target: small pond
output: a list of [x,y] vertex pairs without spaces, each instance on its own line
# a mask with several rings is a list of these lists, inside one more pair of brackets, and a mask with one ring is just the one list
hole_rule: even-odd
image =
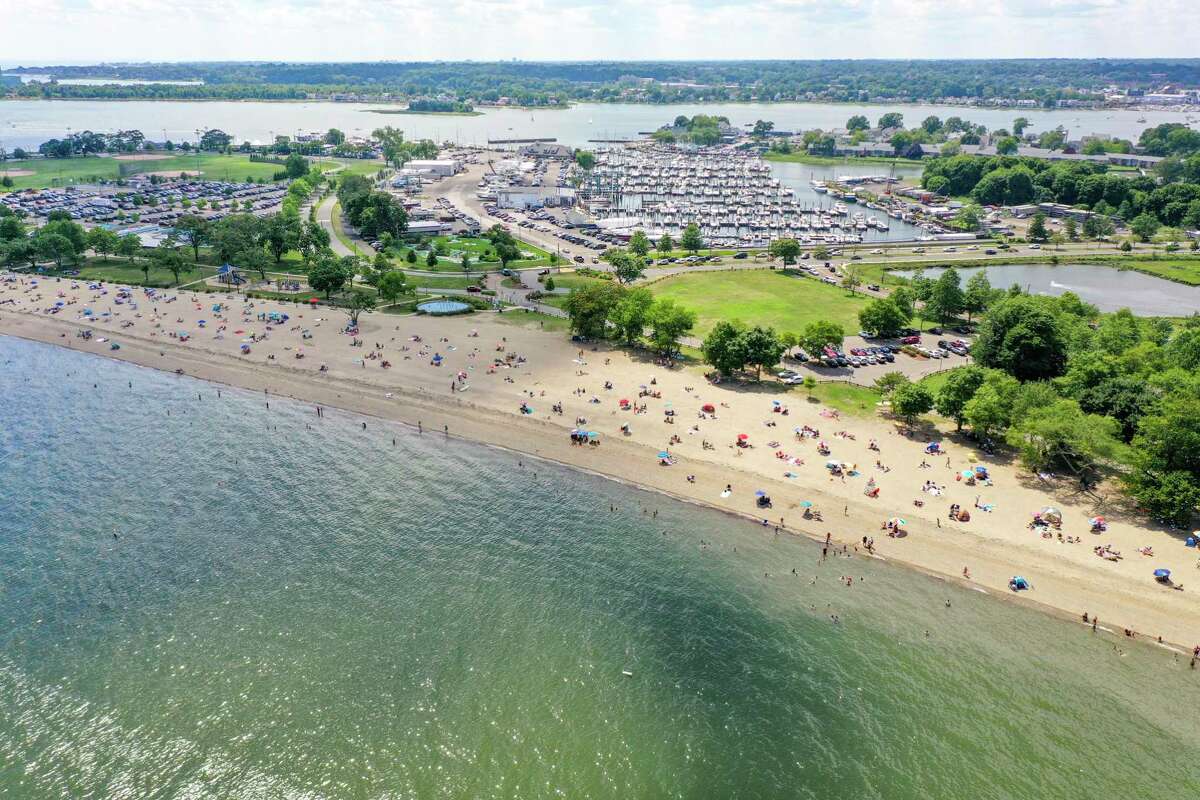
[[[1072,264],[999,264],[985,267],[958,268],[964,284],[976,270],[984,270],[994,288],[1007,288],[1015,283],[1028,293],[1058,296],[1070,291],[1107,313],[1126,307],[1139,316],[1189,316],[1200,309],[1200,287],[1186,285],[1131,270],[1122,270],[1102,265]],[[935,277],[942,272],[942,267],[924,270],[929,277]],[[893,273],[902,277],[912,277],[912,270],[898,270]]]

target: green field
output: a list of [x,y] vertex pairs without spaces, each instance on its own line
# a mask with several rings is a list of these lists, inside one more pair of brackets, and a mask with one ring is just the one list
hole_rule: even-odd
[[553,274],[549,277],[553,278],[556,289],[566,289],[570,290],[584,288],[592,285],[609,282],[601,278],[567,273],[561,274]]
[[814,279],[789,276],[780,272],[764,270],[713,272],[676,276],[652,284],[651,288],[656,296],[671,298],[698,314],[697,335],[705,335],[717,321],[741,320],[746,323],[773,327],[778,332],[798,332],[814,320],[827,320],[840,323],[848,333],[859,329],[857,313],[869,300],[861,295],[852,295],[842,288],[828,285]]
[[467,277],[443,276],[409,275],[408,282],[421,288],[438,289],[464,289],[476,283],[476,279]]
[[92,156],[66,159],[32,159],[2,162],[1,171],[30,171],[35,174],[14,176],[12,189],[43,188],[93,182],[101,179],[110,180],[153,172],[170,172],[183,171],[193,174],[199,171],[204,178],[217,180],[244,181],[248,178],[269,180],[283,167],[273,163],[251,162],[246,155],[199,154],[162,154],[164,158],[151,160],[123,161],[113,157]]

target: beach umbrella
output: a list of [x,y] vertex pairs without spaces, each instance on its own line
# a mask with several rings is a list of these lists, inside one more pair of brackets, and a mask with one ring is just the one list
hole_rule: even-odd
[[888,522],[894,526],[898,525],[902,526],[907,524],[906,520],[896,517],[892,517]]
[[627,398],[623,398],[619,400],[619,404],[623,405],[627,405],[631,403],[630,402]]
[[715,413],[715,407],[711,404],[704,404],[700,409],[706,413]]
[[574,428],[569,432],[573,435],[577,435],[580,433],[579,429],[575,428]]
[[665,459],[671,457],[669,452],[665,451],[660,451],[657,457],[661,459]]
[[757,497],[765,497],[766,495],[765,491],[761,490],[756,490],[755,495]]
[[592,431],[587,433],[588,438],[594,440],[598,440],[600,437],[600,433]]
[[806,501],[802,501],[799,505],[804,508],[811,508],[814,504],[810,501],[804,500]]
[[985,475],[987,472],[987,468],[983,466],[975,466],[975,473],[978,475]]
[[967,469],[962,471],[962,477],[967,478],[971,478],[975,476],[974,470]]
[[739,434],[737,438],[740,441],[747,441],[749,438],[747,434],[743,433]]
[[1155,578],[1162,579],[1169,578],[1171,573],[1169,569],[1161,568],[1155,570],[1153,574]]
[[1055,507],[1048,507],[1050,506],[1042,508],[1041,513],[1042,517],[1053,522],[1061,522],[1061,511]]
[[772,405],[777,407],[782,405],[780,400],[772,400]]

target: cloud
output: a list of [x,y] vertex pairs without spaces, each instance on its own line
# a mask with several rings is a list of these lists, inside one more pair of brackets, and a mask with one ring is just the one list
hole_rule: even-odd
[[421,0],[182,0],[165,5],[151,0],[46,0],[34,14],[23,0],[0,0],[0,19],[5,19],[4,63],[86,63],[98,61],[273,60],[311,61],[508,59],[579,60],[890,58],[1087,57],[1188,57],[1194,55],[1200,24],[1193,0],[753,0],[668,0],[658,3],[630,0],[453,0],[434,4]]

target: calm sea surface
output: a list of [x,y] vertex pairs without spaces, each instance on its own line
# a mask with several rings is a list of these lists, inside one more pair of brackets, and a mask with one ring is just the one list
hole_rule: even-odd
[[580,104],[557,110],[488,109],[478,116],[379,114],[372,110],[396,109],[395,105],[319,102],[129,101],[1,101],[0,106],[0,142],[10,150],[15,147],[33,148],[50,138],[85,129],[107,132],[131,128],[141,129],[149,138],[196,141],[198,129],[219,128],[234,136],[235,141],[270,142],[276,136],[339,128],[349,135],[369,135],[374,128],[390,125],[403,129],[410,138],[430,138],[482,145],[489,139],[552,137],[565,144],[582,147],[594,139],[627,139],[655,129],[681,115],[709,114],[728,117],[733,125],[751,127],[756,119],[772,120],[778,130],[831,129],[841,127],[855,114],[865,114],[873,122],[889,110],[903,113],[906,125],[915,126],[929,115],[962,117],[992,129],[1010,127],[1018,115],[1030,119],[1032,132],[1063,126],[1073,139],[1092,133],[1105,133],[1135,140],[1144,128],[1164,122],[1186,122],[1187,115],[1173,111],[998,109],[927,105],[898,106],[801,103],[751,104]]
[[1125,657],[1084,629],[875,562],[836,558],[819,567],[817,547],[663,498],[481,447],[338,413],[319,421],[307,406],[224,389],[56,348],[0,337],[0,796],[19,798],[950,798],[1193,797],[1200,791],[1199,676],[1158,649],[1134,646]]

